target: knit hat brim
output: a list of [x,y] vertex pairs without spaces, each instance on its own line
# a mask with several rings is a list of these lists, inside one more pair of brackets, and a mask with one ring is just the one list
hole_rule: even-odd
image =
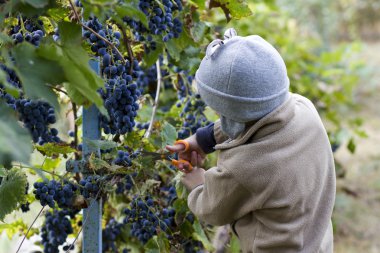
[[287,78],[287,82],[283,89],[275,94],[270,96],[256,98],[242,97],[224,93],[207,85],[200,80],[197,72],[195,76],[198,91],[205,103],[213,109],[222,115],[237,122],[247,122],[260,119],[282,104],[289,96],[289,81]]

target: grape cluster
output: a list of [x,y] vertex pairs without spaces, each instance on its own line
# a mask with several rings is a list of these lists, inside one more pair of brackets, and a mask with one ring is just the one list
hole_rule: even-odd
[[136,128],[139,130],[145,130],[143,129],[147,130],[149,128],[150,122],[143,123],[137,122],[136,124]]
[[164,186],[160,188],[161,192],[164,196],[164,198],[169,205],[177,198],[177,195],[176,190],[174,186]]
[[[119,134],[123,135],[131,131],[135,125],[134,119],[137,115],[137,111],[139,108],[137,101],[141,94],[140,85],[140,79],[143,73],[137,60],[130,62],[126,59],[124,65],[122,56],[113,48],[109,47],[104,40],[100,39],[89,31],[84,31],[83,35],[91,44],[91,49],[101,60],[101,73],[105,80],[105,85],[104,89],[100,89],[99,92],[104,101],[104,105],[108,112],[110,119],[103,115],[100,118],[100,124],[106,134]],[[93,17],[86,21],[85,24],[97,32],[97,33],[111,42],[117,47],[120,45],[120,32],[116,31],[110,26],[103,26],[98,19]]]
[[66,180],[62,183],[55,180],[53,180],[46,182],[35,182],[34,185],[35,190],[33,192],[35,195],[36,199],[40,200],[41,205],[47,205],[52,208],[54,208],[56,204],[61,208],[71,207],[75,196],[75,193],[78,189],[76,185]]
[[[28,202],[26,202],[22,204],[21,205],[20,207],[23,213],[25,213],[29,211],[30,209],[29,204],[30,206],[30,202],[26,201]],[[29,184],[28,182],[25,188],[25,195],[27,195],[29,190]],[[0,182],[1,184],[1,180]]]
[[[177,75],[177,80],[176,84],[177,94],[178,99],[182,102],[185,98],[192,95],[191,85],[194,77],[192,75],[188,75],[188,72],[186,71],[181,70],[177,68],[175,68]],[[179,104],[176,105],[179,106]]]
[[187,100],[183,109],[180,115],[181,118],[185,118],[185,122],[184,120],[181,130],[178,132],[178,136],[180,139],[184,139],[195,133],[197,129],[210,123],[206,117],[204,113],[205,107],[206,109],[206,104],[202,101],[199,94],[197,94],[191,99]]
[[167,228],[172,228],[175,224],[174,218],[175,214],[175,210],[172,208],[164,208],[160,217],[163,221],[164,222],[160,224],[160,228],[164,231],[166,231],[169,229]]
[[168,209],[164,208],[161,212],[154,208],[154,200],[149,196],[142,197],[137,195],[130,204],[130,207],[125,209],[124,212],[126,215],[124,222],[126,224],[131,224],[131,235],[137,238],[143,244],[147,243],[150,238],[157,234],[157,230],[159,229],[166,232],[168,237],[170,237],[170,229],[172,229],[175,224],[174,218],[175,214],[175,209]]
[[[0,83],[0,98],[3,98],[8,106],[18,112],[19,120],[23,122],[25,127],[28,129],[32,136],[34,142],[42,145],[47,142],[59,142],[61,141],[58,135],[58,131],[54,128],[49,128],[49,124],[54,124],[56,121],[55,112],[54,108],[44,101],[40,100],[32,100],[24,98],[22,93],[20,89],[20,98],[15,98],[6,92],[3,85]],[[13,70],[10,69],[3,65],[0,65],[1,69],[6,73],[7,82],[16,88],[21,89],[21,85],[20,81]]]
[[[13,40],[15,44],[22,43],[20,42],[26,41],[36,46],[39,46],[40,42],[44,35],[43,22],[40,20],[26,19],[24,20],[19,17],[18,20],[18,24],[14,26],[12,26],[9,32],[9,34]],[[26,28],[25,29],[24,31],[22,27]]]
[[58,247],[64,244],[69,234],[73,233],[73,229],[70,222],[69,218],[66,216],[70,216],[70,218],[74,218],[75,214],[67,210],[55,210],[52,212],[48,212],[46,215],[46,219],[41,231],[42,233],[41,238],[42,236],[42,243],[44,247],[44,253],[54,253],[59,252]]
[[124,224],[129,223],[131,224],[131,235],[135,237],[144,244],[152,237],[157,234],[156,229],[160,222],[158,218],[159,212],[154,213],[153,204],[154,206],[154,201],[149,196],[145,196],[145,201],[140,197],[135,198],[130,204],[130,208],[126,208],[123,212],[127,215],[124,220]]
[[86,198],[93,198],[97,196],[100,189],[100,184],[101,180],[100,176],[96,175],[92,176],[88,176],[81,180],[79,184],[82,186],[80,189],[82,195]]
[[122,223],[118,223],[115,219],[111,219],[103,230],[102,233],[102,247],[103,251],[101,252],[106,252],[110,250],[112,250],[112,252],[118,252],[115,242],[117,237],[120,235],[122,226],[124,225]]
[[182,2],[179,0],[172,1],[168,0],[163,0],[161,7],[156,0],[139,0],[139,6],[140,10],[145,14],[148,20],[148,29],[140,22],[133,19],[129,17],[124,17],[123,19],[132,30],[136,41],[144,42],[144,48],[146,53],[150,53],[150,51],[155,50],[157,46],[152,35],[160,36],[164,42],[166,42],[173,38],[178,38],[183,29],[182,27],[182,23],[178,17],[174,17],[178,14],[176,12],[182,11]]
[[182,245],[184,252],[185,253],[203,253],[205,252],[204,249],[202,242],[196,240],[190,239],[192,240],[186,240]]
[[126,175],[121,182],[118,182],[117,185],[116,193],[119,194],[125,193],[123,192],[125,191],[130,191],[134,185],[132,178],[132,176],[136,176],[136,173],[133,173],[131,177],[131,175]]
[[[6,92],[4,85],[0,83],[0,98],[3,98],[9,107],[18,112],[19,120],[22,121],[31,134],[34,142],[42,145],[47,142],[60,142],[61,140],[58,136],[58,132],[55,128],[50,129],[48,125],[56,123],[56,120],[54,108],[47,103],[41,100],[31,100],[24,97],[21,83],[15,72],[4,65],[0,63],[0,68],[5,74],[7,83],[19,90],[19,97],[15,98]],[[26,41],[36,46],[40,45],[40,41],[44,34],[43,28],[43,24],[41,20],[26,19],[23,21],[20,17],[18,20],[18,25],[12,26],[9,32],[10,35],[14,40],[16,44],[25,40]],[[26,31],[22,30],[25,28]]]
[[29,211],[30,209],[30,204],[31,203],[27,202],[23,204],[22,203],[20,207],[23,213],[25,213]]
[[58,133],[57,129],[53,128],[49,129],[48,124],[55,124],[56,120],[54,108],[50,106],[47,102],[40,100],[21,99],[16,101],[16,109],[19,114],[19,119],[23,122],[25,127],[31,132],[32,136],[34,142],[38,142],[41,146],[42,145],[47,142],[61,142],[60,138],[58,137]]
[[128,151],[118,150],[116,159],[113,160],[113,164],[114,163],[118,165],[125,166],[131,166],[132,164],[131,158],[129,153]]

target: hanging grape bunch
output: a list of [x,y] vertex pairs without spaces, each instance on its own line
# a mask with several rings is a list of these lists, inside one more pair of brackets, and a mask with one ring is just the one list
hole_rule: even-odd
[[[195,96],[189,98],[185,103],[181,112],[180,117],[185,119],[181,129],[178,133],[178,138],[184,139],[188,137],[193,134],[195,134],[197,129],[210,123],[204,113],[206,105],[201,99],[200,95],[196,94]],[[183,105],[180,103],[176,105],[180,107]]]
[[43,23],[40,19],[35,22],[35,20],[31,19],[25,19],[23,20],[20,16],[18,19],[18,24],[14,26],[11,27],[9,34],[13,40],[15,44],[21,43],[21,42],[25,41],[30,43],[36,46],[39,46],[41,40],[45,34],[43,28]]
[[97,18],[90,18],[85,24],[96,32],[101,36],[115,45],[115,48],[110,47],[104,40],[97,37],[94,33],[84,30],[83,35],[91,44],[91,50],[100,58],[101,64],[101,72],[105,81],[105,87],[99,91],[104,101],[104,105],[110,116],[109,121],[105,115],[101,115],[101,126],[106,134],[119,134],[123,135],[131,131],[135,125],[134,119],[137,115],[137,111],[139,108],[137,101],[141,94],[140,87],[138,79],[142,73],[137,60],[130,61],[124,59],[116,49],[120,44],[120,32],[116,31],[114,32],[111,26],[107,25],[103,26]]
[[[17,89],[20,97],[16,98],[6,92],[4,85],[0,83],[0,98],[4,98],[7,105],[18,112],[19,119],[30,132],[35,143],[42,145],[48,142],[60,142],[57,129],[49,127],[49,125],[56,123],[55,109],[48,103],[41,100],[32,100],[25,97],[22,88],[21,82],[14,70],[10,69],[1,63],[0,67],[6,74],[6,81],[12,86]],[[11,27],[9,33],[15,44],[21,43],[25,41],[37,47],[45,34],[43,28],[43,24],[41,20],[28,19],[22,18],[19,15],[17,25]]]
[[182,3],[180,0],[171,1],[167,0],[162,1],[162,6],[157,1],[153,0],[140,0],[138,5],[140,9],[146,16],[148,20],[148,28],[145,27],[141,22],[129,17],[124,17],[123,19],[128,25],[132,29],[135,39],[140,42],[145,42],[144,45],[145,53],[149,54],[152,51],[156,50],[157,45],[154,36],[159,36],[163,42],[166,42],[173,38],[178,38],[183,29],[182,27],[182,23],[178,17],[175,17],[183,10]]

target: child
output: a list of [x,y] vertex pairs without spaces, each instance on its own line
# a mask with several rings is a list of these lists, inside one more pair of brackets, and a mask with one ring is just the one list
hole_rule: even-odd
[[[170,151],[179,152],[180,158],[188,160],[195,166],[200,165],[207,154],[219,149],[217,166],[206,171],[196,166],[190,173],[184,173],[182,181],[189,191],[188,202],[189,209],[201,220],[212,225],[231,224],[232,229],[239,238],[243,252],[260,253],[265,252],[288,253],[292,252],[319,253],[333,252],[333,239],[331,219],[335,196],[335,171],[332,151],[325,129],[315,108],[311,102],[302,96],[290,93],[286,67],[280,55],[268,42],[256,35],[245,37],[236,36],[236,32],[232,28],[226,32],[225,41],[217,40],[210,44],[196,74],[196,81],[199,93],[206,104],[216,111],[220,117],[220,121],[198,130],[196,134],[187,139],[191,150],[184,152],[184,145],[179,144],[167,147]],[[181,166],[182,172],[187,169]]]

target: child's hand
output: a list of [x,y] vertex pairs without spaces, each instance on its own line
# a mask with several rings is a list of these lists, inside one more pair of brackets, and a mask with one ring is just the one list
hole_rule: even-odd
[[196,187],[200,185],[204,184],[205,179],[204,175],[205,171],[203,168],[194,167],[192,171],[190,173],[186,173],[182,176],[181,181],[187,189],[187,190],[191,191],[192,190]]
[[[177,153],[178,153],[179,159],[187,160],[188,161],[194,166],[201,166],[206,156],[206,155],[198,144],[196,140],[195,134],[185,139],[189,144],[189,148],[185,153],[185,146],[182,144],[170,145],[166,146],[166,149],[172,152]],[[193,164],[192,153],[196,151],[197,157],[197,162]],[[182,168],[184,167],[180,168],[178,169],[184,169]]]
[[192,151],[191,153],[191,157],[190,162],[195,165],[192,170],[193,171],[189,172],[188,171],[187,165],[181,164],[178,169],[185,173],[180,180],[189,191],[193,190],[196,186],[203,184],[204,184],[205,179],[204,175],[205,171],[203,168],[196,167],[199,162],[200,156],[196,151]]

